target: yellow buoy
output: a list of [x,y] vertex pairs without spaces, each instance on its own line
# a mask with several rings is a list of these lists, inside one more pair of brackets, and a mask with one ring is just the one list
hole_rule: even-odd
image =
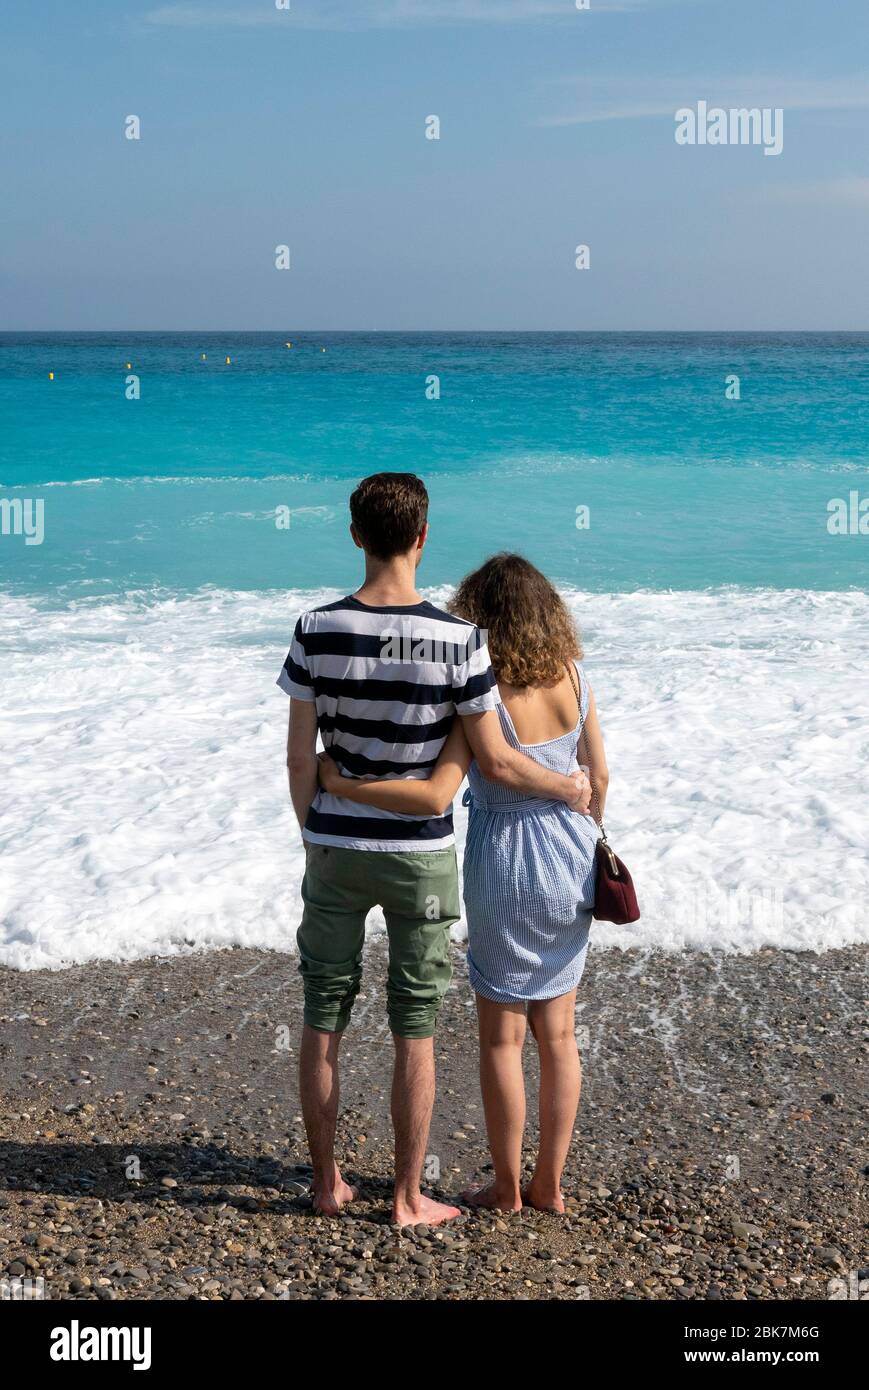
[[206,354],[202,353],[204,354],[201,354],[201,360],[206,360]]
[[225,363],[227,364],[231,364],[231,359],[228,355],[225,359]]
[[285,346],[288,348],[292,348],[292,343],[290,342],[286,342]]
[[131,362],[127,362],[126,365],[126,370],[130,370],[132,365]]
[[54,380],[54,372],[52,371],[48,373],[49,380]]

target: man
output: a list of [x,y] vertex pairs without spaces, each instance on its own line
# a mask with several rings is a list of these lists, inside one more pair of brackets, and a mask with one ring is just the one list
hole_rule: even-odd
[[485,645],[474,626],[421,600],[414,578],[428,534],[428,496],[423,482],[412,474],[380,473],[363,480],[351,496],[351,537],[365,555],[365,580],[355,594],[302,615],[278,683],[291,698],[287,759],[292,803],[305,841],[304,914],[297,938],[306,1005],[300,1059],[301,1101],[314,1172],[313,1197],[315,1210],[332,1215],[357,1194],[343,1179],[333,1156],[339,1095],[338,1052],[361,981],[365,918],[375,904],[384,908],[389,944],[387,1011],[395,1048],[391,1109],[395,1135],[394,1221],[400,1225],[437,1224],[459,1215],[458,1209],[423,1196],[420,1186],[435,1090],[433,1036],[437,1013],[450,979],[449,928],[461,915],[452,816],[412,817],[361,806],[318,790],[316,744],[318,731],[333,758],[351,775],[428,777],[457,712],[485,777],[534,796],[558,799],[586,812],[591,792],[586,780],[552,773],[514,749],[505,741],[497,713],[498,694]]

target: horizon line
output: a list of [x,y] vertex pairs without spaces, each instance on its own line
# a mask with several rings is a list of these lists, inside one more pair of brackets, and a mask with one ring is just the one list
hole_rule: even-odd
[[804,327],[800,328],[589,328],[442,328],[385,328],[369,329],[305,328],[283,329],[259,328],[140,328],[119,327],[98,329],[86,328],[0,328],[0,337],[21,334],[37,335],[68,334],[88,335],[133,334],[193,335],[270,334],[294,333],[298,335],[341,334],[353,335],[442,334],[484,334],[495,335],[518,334],[562,334],[581,335],[609,333],[614,334],[716,334],[731,333],[751,335],[823,333],[832,334],[867,334],[869,328]]

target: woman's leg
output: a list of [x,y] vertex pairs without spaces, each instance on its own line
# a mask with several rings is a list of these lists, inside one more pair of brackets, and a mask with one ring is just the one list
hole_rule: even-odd
[[525,1004],[498,1004],[477,994],[480,1047],[480,1079],[488,1139],[494,1167],[494,1180],[480,1190],[464,1192],[461,1197],[469,1204],[507,1210],[519,1210],[522,1205],[520,1185],[522,1143],[525,1120],[525,1097],[522,1067],[522,1050],[526,1029]]
[[540,1209],[565,1211],[560,1185],[562,1173],[572,1138],[581,1085],[580,1063],[575,1034],[575,1009],[576,989],[569,993],[550,1000],[530,1002],[528,1011],[530,1026],[538,1046],[540,1065],[539,1113],[540,1143],[534,1174],[524,1194],[526,1203]]

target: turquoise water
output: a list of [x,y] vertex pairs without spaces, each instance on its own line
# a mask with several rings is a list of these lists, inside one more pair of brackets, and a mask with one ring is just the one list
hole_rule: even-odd
[[[358,557],[347,536],[347,498],[354,480],[379,468],[418,471],[430,485],[432,532],[421,583],[449,583],[496,548],[519,548],[561,582],[586,590],[699,589],[728,585],[839,590],[866,584],[867,538],[829,536],[826,503],[855,489],[866,496],[869,429],[869,335],[599,334],[296,334],[0,334],[0,497],[44,499],[45,539],[27,547],[20,536],[0,535],[0,585],[6,592],[97,597],[133,589],[194,591],[204,585],[245,590],[348,587],[358,579]],[[141,399],[126,400],[127,361],[141,382]],[[725,399],[725,377],[740,376],[741,400]],[[427,377],[440,378],[440,400],[426,399]],[[576,529],[577,506],[590,508],[590,529]],[[289,530],[275,527],[275,508],[289,508]]]
[[[235,945],[288,949],[305,865],[285,791],[286,699],[274,684],[299,610],[358,584],[361,560],[347,533],[347,499],[354,481],[374,469],[414,469],[429,482],[432,530],[418,582],[438,599],[472,565],[502,546],[523,550],[560,583],[580,629],[613,770],[607,822],[637,881],[644,916],[636,930],[606,929],[599,945],[746,950],[772,945],[809,951],[866,941],[866,671],[869,660],[868,538],[827,533],[829,499],[868,492],[869,336],[561,335],[0,335],[0,751],[0,854],[0,962],[26,969]],[[23,501],[44,504],[44,541],[31,547],[8,524]],[[141,399],[125,400],[127,361],[141,381]],[[725,399],[725,377],[741,376],[741,401]],[[440,376],[441,399],[426,400],[426,378]],[[590,530],[575,527],[578,506],[590,507]],[[289,508],[289,530],[275,527],[276,507]],[[456,806],[460,844],[467,813]]]

